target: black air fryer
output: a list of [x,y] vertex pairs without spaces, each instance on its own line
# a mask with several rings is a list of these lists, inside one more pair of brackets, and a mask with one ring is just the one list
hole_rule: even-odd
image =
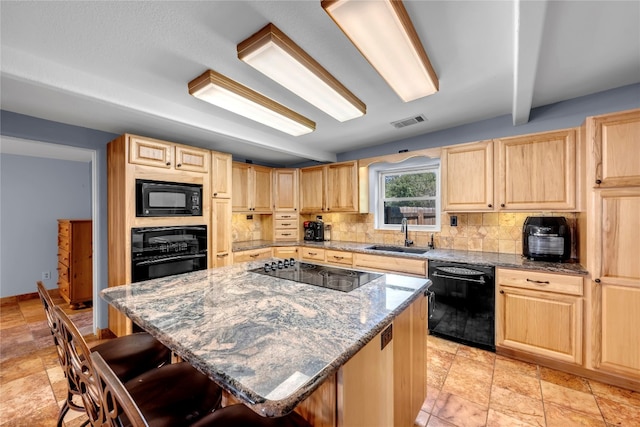
[[533,260],[556,261],[564,261],[570,259],[571,249],[571,231],[565,217],[527,217],[523,226],[523,256]]

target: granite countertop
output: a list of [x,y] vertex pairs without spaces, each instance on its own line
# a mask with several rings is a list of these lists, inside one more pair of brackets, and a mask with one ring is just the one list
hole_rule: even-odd
[[587,275],[588,271],[580,264],[575,262],[555,262],[533,261],[518,255],[493,252],[470,251],[441,249],[432,249],[424,248],[425,254],[403,253],[368,249],[373,243],[361,243],[342,241],[315,242],[311,241],[287,242],[275,242],[267,240],[257,240],[233,243],[233,252],[275,246],[304,246],[347,251],[407,258],[457,262],[508,268],[533,270],[556,273]]
[[309,395],[426,290],[430,280],[386,273],[349,293],[341,292],[253,273],[247,270],[264,266],[264,260],[172,276],[105,289],[100,293],[104,299],[158,339],[177,354],[203,372],[262,416],[278,416],[286,414]]

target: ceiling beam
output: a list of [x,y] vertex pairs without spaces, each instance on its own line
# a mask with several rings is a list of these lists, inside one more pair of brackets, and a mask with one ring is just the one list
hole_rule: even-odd
[[512,114],[514,127],[528,122],[533,99],[533,95],[537,71],[537,67],[544,28],[547,4],[547,0],[534,1],[516,0],[514,4],[514,80]]

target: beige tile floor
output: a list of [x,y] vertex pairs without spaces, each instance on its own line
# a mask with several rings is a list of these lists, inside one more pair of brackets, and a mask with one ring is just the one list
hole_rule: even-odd
[[[518,361],[466,346],[432,337],[428,337],[428,395],[415,424],[422,427],[527,426],[606,426],[640,426],[640,393],[617,388],[543,367]],[[55,426],[59,409],[66,395],[66,384],[56,356],[42,306],[38,298],[25,301],[6,303],[0,307],[0,426]],[[66,311],[89,341],[96,340],[91,333],[91,309]],[[65,420],[65,426],[75,427],[81,425],[86,419],[81,413],[70,411]],[[63,304],[58,296],[54,302]]]

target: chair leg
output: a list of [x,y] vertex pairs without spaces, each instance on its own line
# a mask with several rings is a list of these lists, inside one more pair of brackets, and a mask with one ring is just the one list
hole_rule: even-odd
[[64,418],[70,407],[69,404],[69,399],[67,399],[64,404],[59,413],[57,424],[57,427],[62,427],[63,425]]

